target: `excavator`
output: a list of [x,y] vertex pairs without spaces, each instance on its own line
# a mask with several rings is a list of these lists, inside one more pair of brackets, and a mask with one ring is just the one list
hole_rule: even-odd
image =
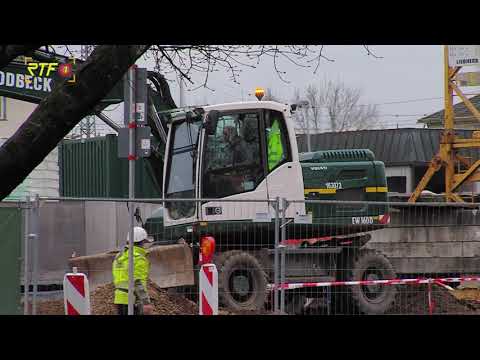
[[[175,109],[166,99],[171,99],[159,73],[149,72],[149,102],[147,119],[152,132],[152,151],[148,162],[150,174],[161,189],[163,206],[144,222],[137,210],[136,218],[156,240],[148,250],[151,266],[150,280],[159,288],[174,288],[195,294],[200,264],[213,261],[217,266],[220,305],[232,310],[262,310],[267,306],[275,272],[276,241],[279,237],[275,206],[279,205],[284,235],[280,244],[286,255],[285,282],[304,283],[344,280],[370,280],[395,278],[395,271],[386,257],[379,252],[363,247],[371,238],[370,232],[385,227],[389,222],[385,168],[382,162],[376,161],[373,153],[366,149],[335,150],[299,153],[294,126],[296,106],[270,101],[250,101]],[[395,298],[396,290],[394,286],[373,285],[369,286],[351,286],[334,291],[328,304],[339,305],[365,314],[381,314],[387,312]],[[87,274],[91,289],[111,281],[111,265],[117,249],[106,253],[75,257],[69,260],[70,265]],[[311,298],[325,298],[325,292],[310,288],[288,291],[286,297],[287,313],[303,313]],[[115,88],[93,112],[117,131],[119,127],[101,112],[106,105],[123,101]],[[42,97],[21,92],[6,94],[0,86],[0,94],[38,103]],[[358,204],[338,203],[320,204],[304,200],[356,200]],[[37,56],[47,58],[51,55],[38,52]],[[275,155],[270,146],[276,142]],[[201,201],[187,201],[190,199],[206,199]]]

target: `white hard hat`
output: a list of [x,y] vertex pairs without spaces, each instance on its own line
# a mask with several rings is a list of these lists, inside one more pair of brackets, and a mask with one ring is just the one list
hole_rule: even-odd
[[[141,227],[137,227],[134,227],[134,243],[136,243],[140,242],[144,240],[148,240],[146,241],[151,242],[154,241],[150,238],[149,238],[147,233],[146,230]],[[129,240],[130,234],[130,230],[127,234],[127,243]]]

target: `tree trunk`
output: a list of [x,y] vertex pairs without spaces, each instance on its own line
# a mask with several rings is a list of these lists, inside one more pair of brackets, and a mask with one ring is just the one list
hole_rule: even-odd
[[35,44],[31,45],[0,45],[0,70],[7,65],[18,56],[27,54],[34,50],[38,49],[40,46],[40,44]]
[[0,182],[0,200],[9,195],[41,162],[57,145],[108,93],[121,79],[130,66],[148,49],[148,45],[101,45],[96,48],[88,59],[78,70],[76,76],[76,83],[72,84],[64,82],[55,88],[49,96],[45,98],[15,133],[0,149],[0,172],[2,176]]

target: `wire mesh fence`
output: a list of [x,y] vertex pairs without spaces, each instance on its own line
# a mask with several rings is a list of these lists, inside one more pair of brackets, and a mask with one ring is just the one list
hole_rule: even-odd
[[[215,252],[212,260],[219,270],[220,314],[263,314],[272,312],[272,297],[267,285],[274,282],[275,245],[279,238],[275,207],[276,201],[266,200],[242,200],[238,201],[197,199],[145,199],[129,201],[122,199],[64,198],[41,198],[39,211],[43,244],[40,253],[40,271],[44,278],[59,271],[64,273],[76,267],[78,271],[86,274],[89,280],[91,293],[91,305],[93,314],[116,314],[112,281],[112,264],[115,257],[127,249],[127,235],[129,231],[129,212],[134,211],[135,225],[146,229],[152,243],[145,244],[150,264],[148,292],[158,314],[198,314],[199,297],[198,280],[202,237],[213,236],[215,240]],[[62,310],[58,300],[50,301],[48,313]]]
[[[305,200],[305,205],[309,218],[307,223],[286,220],[286,230],[282,233],[281,244],[285,245],[284,255],[286,269],[281,270],[287,274],[282,284],[286,294],[284,306],[287,313],[302,314],[461,314],[477,314],[477,302],[480,298],[477,286],[479,278],[478,256],[480,248],[478,228],[480,219],[477,215],[478,204],[369,202]],[[312,279],[306,282],[295,279],[295,273]]]
[[[365,202],[316,200],[290,201],[284,199],[262,200],[176,199],[102,199],[44,198],[39,202],[39,272],[46,268],[66,273],[74,265],[90,279],[92,314],[115,314],[112,260],[126,248],[130,210],[135,213],[135,225],[144,227],[153,242],[147,245],[150,266],[148,291],[156,314],[198,314],[202,299],[198,287],[200,265],[206,261],[214,262],[218,271],[219,314],[321,314],[326,315],[349,314],[477,314],[480,238],[478,204]],[[201,242],[208,237],[214,237],[214,250]],[[204,258],[213,252],[212,259]],[[39,303],[39,314],[44,308]]]
[[[276,201],[262,200],[249,200],[233,201],[213,199],[209,200],[203,199],[192,201],[169,200],[165,202],[162,217],[152,218],[146,223],[146,230],[155,238],[155,243],[167,246],[174,244],[184,243],[191,248],[192,266],[185,270],[193,273],[193,286],[178,287],[175,291],[199,304],[198,276],[201,263],[199,262],[203,237],[213,236],[215,240],[215,249],[212,261],[218,269],[218,293],[221,313],[236,314],[262,314],[272,312],[274,297],[269,291],[268,285],[275,282],[275,262],[278,246],[279,236],[278,229],[279,213],[276,209]],[[177,213],[190,213],[195,220],[184,220]],[[178,277],[178,270],[170,272]]]

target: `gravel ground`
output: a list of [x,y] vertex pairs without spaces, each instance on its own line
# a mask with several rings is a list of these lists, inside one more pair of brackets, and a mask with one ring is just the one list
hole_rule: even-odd
[[[393,307],[387,314],[398,315],[429,315],[428,302],[428,290],[427,285],[417,285],[415,286],[398,286],[398,291],[396,300]],[[154,308],[154,315],[198,315],[198,308],[197,304],[180,295],[173,294],[169,293],[165,290],[155,288],[152,284],[149,284],[149,292]],[[432,288],[432,297],[434,304],[434,309],[433,314],[466,315],[480,315],[480,303],[461,301],[457,300],[445,289],[434,286]],[[104,286],[98,287],[96,291],[91,294],[91,304],[92,314],[97,315],[116,315],[116,309],[113,303],[113,285],[109,284]],[[37,313],[41,315],[64,315],[64,307],[63,300],[57,300],[39,301],[37,305]],[[223,309],[219,309],[219,315],[267,315],[272,313],[268,311],[256,312],[249,311],[234,312]]]
[[[387,314],[401,314],[424,315],[429,315],[428,300],[428,285],[417,285],[415,286],[397,286],[398,291],[396,300],[394,306]],[[480,315],[479,305],[472,302],[458,301],[446,290],[437,286],[432,286],[432,298],[434,306],[433,314],[464,315]]]

